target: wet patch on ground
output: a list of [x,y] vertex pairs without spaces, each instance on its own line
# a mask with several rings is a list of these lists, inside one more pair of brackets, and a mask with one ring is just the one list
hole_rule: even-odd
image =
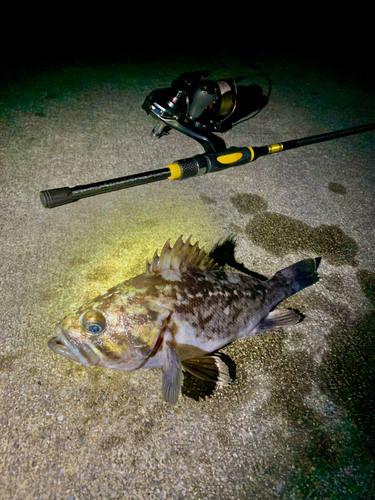
[[282,214],[268,212],[256,214],[246,227],[246,233],[254,244],[261,247],[275,255],[279,256],[283,256],[293,252],[304,252],[308,251],[322,257],[329,263],[335,266],[345,265],[357,266],[355,258],[358,251],[358,245],[355,240],[347,235],[342,229],[337,226],[322,225],[316,228],[312,227],[305,223]]
[[231,197],[230,200],[235,208],[242,214],[255,214],[261,211],[265,211],[268,207],[268,203],[265,199],[260,196],[255,194],[246,193],[242,193]]
[[346,187],[340,184],[331,182],[331,183],[328,184],[328,189],[333,192],[337,194],[342,194],[340,195],[346,194],[347,190]]

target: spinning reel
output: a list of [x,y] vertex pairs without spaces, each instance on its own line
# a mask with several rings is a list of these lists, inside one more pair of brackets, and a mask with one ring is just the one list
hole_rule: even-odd
[[171,87],[152,91],[144,101],[142,108],[159,122],[153,129],[153,134],[159,138],[168,134],[172,128],[187,135],[202,144],[206,153],[225,151],[226,147],[224,140],[216,136],[212,132],[225,132],[240,121],[250,118],[250,113],[259,111],[267,104],[271,87],[269,81],[269,92],[267,97],[262,94],[262,90],[258,85],[238,86],[237,82],[243,81],[246,77],[233,78],[216,81],[205,79],[210,75],[210,71],[184,73],[174,80]]
[[237,167],[254,161],[258,158],[264,156],[375,129],[375,123],[368,124],[342,130],[256,147],[247,146],[226,148],[224,140],[214,134],[225,132],[237,124],[255,116],[267,103],[272,89],[268,75],[253,75],[267,77],[269,85],[268,95],[264,96],[259,85],[240,86],[236,84],[249,77],[230,78],[217,81],[207,80],[210,71],[184,73],[174,80],[171,87],[152,91],[145,100],[142,106],[145,111],[158,121],[153,130],[154,135],[159,138],[168,134],[172,128],[200,142],[206,153],[178,160],[164,168],[89,184],[40,191],[41,204],[47,209],[71,203],[83,198],[163,180],[180,180],[224,170],[230,167]]

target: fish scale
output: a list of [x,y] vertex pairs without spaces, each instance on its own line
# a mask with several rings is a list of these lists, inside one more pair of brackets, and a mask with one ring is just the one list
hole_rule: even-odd
[[49,346],[55,353],[87,366],[98,366],[125,371],[143,368],[162,368],[162,397],[166,401],[174,405],[178,400],[183,379],[183,370],[201,379],[223,385],[230,383],[228,368],[217,354],[218,349],[238,339],[251,337],[273,329],[295,324],[300,320],[300,315],[291,310],[274,309],[278,303],[302,289],[317,282],[317,259],[306,259],[276,273],[271,279],[264,281],[239,273],[226,272],[197,242],[192,246],[189,238],[184,242],[181,235],[173,246],[167,241],[159,255],[155,253],[150,263],[146,260],[146,272],[116,286],[64,317],[55,329],[56,336],[49,341]]

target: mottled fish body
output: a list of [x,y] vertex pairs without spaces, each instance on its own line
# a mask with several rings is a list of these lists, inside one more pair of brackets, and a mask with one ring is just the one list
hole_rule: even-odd
[[208,253],[198,247],[198,242],[191,246],[189,238],[184,242],[181,236],[171,249],[168,239],[159,257],[156,251],[151,263],[146,263],[146,272],[112,288],[65,317],[56,327],[56,336],[49,341],[49,347],[56,353],[88,366],[95,365],[120,370],[163,367],[163,398],[173,404],[177,402],[182,382],[182,369],[202,379],[224,385],[230,382],[227,367],[214,352],[235,340],[254,336],[269,330],[297,323],[301,317],[293,310],[273,310],[278,303],[302,289],[318,281],[316,259],[306,259],[278,272],[270,280],[262,281],[243,274],[226,272],[218,266]]

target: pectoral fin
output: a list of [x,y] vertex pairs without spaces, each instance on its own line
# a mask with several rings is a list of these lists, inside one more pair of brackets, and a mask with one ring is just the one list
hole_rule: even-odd
[[228,368],[218,355],[205,355],[197,358],[187,359],[182,362],[184,370],[196,377],[204,381],[215,383],[217,385],[222,386],[229,385],[231,381],[228,370]]
[[264,318],[260,322],[251,332],[251,336],[260,334],[261,333],[278,328],[279,328],[296,324],[302,318],[299,314],[292,310],[287,309],[285,310],[276,310],[272,311]]
[[165,359],[163,369],[163,378],[162,387],[163,399],[171,404],[176,404],[178,400],[179,395],[183,380],[182,368],[181,363],[176,351],[170,342],[165,342]]

